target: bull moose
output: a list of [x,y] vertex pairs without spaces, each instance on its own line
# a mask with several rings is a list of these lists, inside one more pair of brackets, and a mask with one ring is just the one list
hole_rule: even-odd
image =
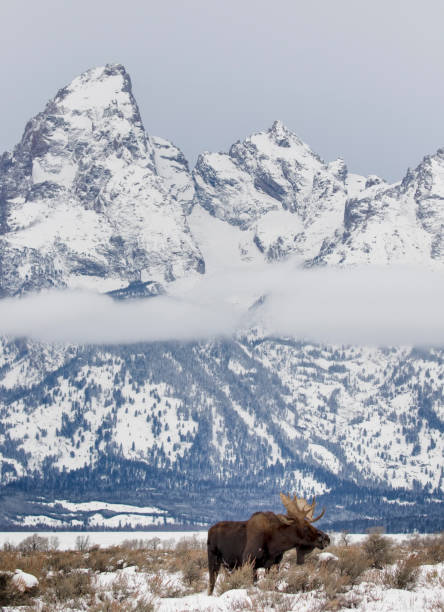
[[297,563],[302,564],[306,555],[316,547],[322,549],[329,545],[330,539],[328,535],[314,527],[313,523],[321,518],[325,512],[325,508],[318,517],[313,518],[316,501],[314,497],[310,505],[306,500],[295,495],[293,499],[281,493],[280,496],[283,504],[287,511],[286,515],[269,512],[256,512],[246,521],[225,521],[219,522],[209,528],[207,544],[208,555],[209,585],[208,594],[212,594],[221,564],[231,570],[249,562],[253,564],[254,577],[256,581],[256,569],[261,568],[268,569],[277,564],[282,560],[284,552],[293,548],[297,548]]

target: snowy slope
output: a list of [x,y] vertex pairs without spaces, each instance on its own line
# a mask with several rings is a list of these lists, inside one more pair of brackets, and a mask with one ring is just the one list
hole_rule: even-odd
[[[427,505],[422,522],[431,513],[438,512],[444,491],[442,423],[444,419],[442,387],[443,351],[387,350],[314,346],[254,335],[236,341],[186,345],[156,344],[102,349],[66,347],[66,361],[60,365],[60,355],[28,342],[3,344],[3,353],[8,356],[1,371],[0,396],[3,407],[3,426],[0,438],[2,484],[33,474],[43,474],[60,496],[97,500],[99,482],[102,494],[137,504],[160,504],[174,517],[186,510],[195,522],[217,516],[217,506],[230,498],[230,516],[238,516],[261,506],[275,505],[280,490],[295,490],[306,496],[314,493],[328,497],[329,521],[350,521],[381,517],[417,515],[419,503]],[[358,492],[366,509],[344,500],[344,496]],[[180,503],[176,498],[175,482],[181,482]],[[51,517],[64,516],[62,510],[52,507]],[[38,506],[37,516],[48,515],[48,508]],[[245,498],[246,491],[258,491],[248,503]],[[201,500],[197,492],[204,486],[207,492]],[[71,480],[56,476],[72,473]],[[232,492],[245,491],[233,500]]]

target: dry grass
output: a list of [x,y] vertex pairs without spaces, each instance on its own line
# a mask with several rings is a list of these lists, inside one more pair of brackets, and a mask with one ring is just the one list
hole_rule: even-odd
[[39,588],[34,588],[29,591],[23,593],[17,590],[12,583],[10,574],[4,573],[0,573],[0,606],[23,606],[32,604],[33,600],[39,593]]
[[[15,549],[10,546],[0,554],[0,605],[32,605],[36,597],[43,603],[45,612],[54,612],[68,608],[88,609],[94,612],[119,612],[124,611],[153,612],[155,599],[205,592],[208,580],[205,544],[193,538],[182,539],[177,546],[161,544],[159,539],[127,541],[124,546],[106,548],[90,547],[88,540],[80,540],[76,551],[59,551],[35,538],[29,538],[25,544]],[[337,561],[320,562],[316,551],[307,557],[303,565],[297,566],[294,550],[286,554],[279,568],[274,566],[268,573],[261,570],[258,588],[253,588],[253,570],[250,564],[231,572],[221,571],[215,588],[219,596],[230,589],[248,588],[253,609],[269,608],[282,612],[291,609],[294,594],[314,592],[319,593],[319,610],[332,611],[357,605],[359,597],[353,598],[353,586],[363,581],[397,589],[411,589],[416,586],[420,565],[433,565],[444,561],[444,534],[413,539],[396,545],[379,533],[372,533],[360,544],[352,544],[346,534],[328,549],[338,557]],[[38,577],[39,587],[32,592],[22,593],[11,587],[11,575],[17,568]],[[120,571],[131,566],[146,586],[146,597],[142,597],[128,573]],[[116,579],[106,589],[98,587],[103,572],[115,572]],[[439,573],[430,569],[427,580],[436,587],[440,580]]]
[[292,601],[285,595],[276,591],[268,591],[264,589],[249,593],[252,604],[252,610],[261,610],[270,609],[276,612],[290,612],[293,608],[294,610]]
[[63,602],[84,597],[88,595],[92,595],[93,591],[91,576],[89,572],[72,571],[68,573],[63,572],[59,572],[48,578],[46,582],[45,599],[51,603]]
[[416,584],[419,573],[419,558],[415,555],[411,555],[409,558],[403,559],[392,568],[385,569],[383,573],[383,583],[389,588],[411,590]]
[[253,585],[253,563],[247,563],[242,566],[230,572],[225,570],[223,570],[216,584],[216,588],[218,595],[220,595],[227,591],[234,589],[248,588]]
[[392,544],[390,540],[382,535],[378,532],[374,532],[369,534],[363,544],[363,549],[371,567],[381,569],[386,565],[392,563],[394,560],[394,553]]
[[371,566],[371,561],[365,551],[358,545],[352,545],[335,550],[335,554],[338,556],[339,560],[337,564],[338,570],[341,576],[348,576],[351,585],[358,584],[363,573],[367,571]]
[[413,540],[409,543],[409,548],[411,552],[415,552],[419,557],[421,565],[433,565],[444,561],[444,532],[440,532],[442,533],[429,536],[424,538],[418,537]]

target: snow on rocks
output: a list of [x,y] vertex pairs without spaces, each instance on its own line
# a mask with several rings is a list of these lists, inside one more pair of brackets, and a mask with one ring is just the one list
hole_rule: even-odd
[[318,555],[318,558],[319,562],[323,563],[332,561],[335,562],[339,560],[337,556],[331,553],[327,552],[323,552]]
[[344,163],[328,166],[304,143],[279,121],[275,121],[269,131],[256,133],[233,145],[228,154],[216,153],[205,153],[199,157],[193,174],[196,190],[196,202],[216,217],[251,234],[249,238],[264,255],[267,260],[278,259],[291,253],[296,253],[308,259],[318,253],[324,238],[333,233],[341,225],[347,193],[344,181],[347,172]]
[[39,583],[38,579],[34,576],[19,569],[17,569],[11,579],[12,584],[18,591],[23,592],[30,590],[34,588],[38,587]]

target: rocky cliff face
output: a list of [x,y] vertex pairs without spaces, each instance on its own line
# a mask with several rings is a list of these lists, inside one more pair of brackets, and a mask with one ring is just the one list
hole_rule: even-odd
[[216,217],[241,228],[268,260],[278,259],[290,254],[296,254],[305,260],[317,254],[324,238],[341,226],[347,193],[346,185],[347,169],[341,159],[327,166],[306,144],[277,120],[268,131],[255,134],[231,147],[229,154],[206,153],[200,156],[193,174],[196,188],[196,202]]
[[425,265],[430,268],[441,268],[443,261],[444,162],[442,149],[432,156],[427,156],[415,170],[409,170],[401,182],[391,185],[376,176],[363,177],[349,173],[342,159],[326,164],[280,122],[275,122],[269,131],[255,134],[231,147],[229,154],[207,153],[200,156],[193,174],[196,190],[195,201],[214,216],[242,229],[244,243],[253,243],[269,261],[293,254],[310,265],[401,264]]
[[[220,518],[221,506],[234,519],[261,507],[272,508],[280,489],[324,496],[332,525],[357,529],[382,522],[397,530],[418,527],[431,530],[442,527],[443,477],[443,350],[379,349],[311,345],[247,330],[232,340],[195,343],[159,343],[114,347],[52,346],[26,340],[0,340],[0,446],[1,486],[9,493],[0,504],[2,525],[50,525],[55,527],[149,525],[136,517],[125,519],[91,511],[98,504],[83,504],[82,517],[70,513],[73,503],[54,504],[54,495],[78,501],[99,497],[152,505],[160,517],[197,524]],[[22,141],[0,161],[0,286],[3,297],[50,287],[86,287],[120,299],[172,293],[179,280],[195,282],[207,272],[297,256],[303,265],[412,264],[441,269],[443,261],[444,191],[444,151],[425,159],[400,182],[390,186],[378,177],[349,174],[342,159],[326,164],[280,122],[233,145],[228,153],[203,153],[192,174],[181,151],[170,142],[146,134],[123,66],[114,65],[87,71],[58,93],[41,114],[28,122]],[[22,508],[23,495],[28,498],[27,519]],[[47,497],[36,499],[35,490]]]
[[191,235],[186,218],[190,190],[187,163],[169,142],[147,138],[131,88],[130,78],[122,66],[113,65],[88,71],[61,90],[42,112],[28,123],[21,141],[12,153],[3,155],[0,166],[1,220],[1,291],[4,296],[45,287],[85,287],[101,291],[121,288],[133,281],[171,281],[193,271],[203,272],[202,256]]
[[409,170],[401,182],[391,186],[372,180],[367,182],[364,189],[359,195],[349,199],[345,204],[343,227],[330,240],[326,240],[315,263],[327,263],[331,265],[364,264],[386,265],[391,264],[413,264],[441,270],[444,261],[442,248],[444,216],[444,154],[441,148],[435,155],[425,157],[415,170]]

